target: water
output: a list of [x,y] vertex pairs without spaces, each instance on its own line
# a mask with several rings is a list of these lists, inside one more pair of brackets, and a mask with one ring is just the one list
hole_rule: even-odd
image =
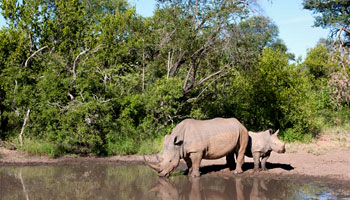
[[236,199],[346,199],[350,199],[350,193],[339,192],[339,188],[332,188],[323,183],[312,181],[297,181],[283,179],[247,177],[246,176],[230,177],[219,177],[207,175],[199,178],[191,179],[183,175],[174,176],[169,179],[158,178],[156,173],[148,167],[139,165],[93,164],[85,164],[30,166],[15,167],[11,166],[4,166],[0,167],[0,199],[10,200],[15,199],[93,199],[116,199],[120,200],[127,199],[164,199],[168,200],[175,199],[213,199],[217,200]]

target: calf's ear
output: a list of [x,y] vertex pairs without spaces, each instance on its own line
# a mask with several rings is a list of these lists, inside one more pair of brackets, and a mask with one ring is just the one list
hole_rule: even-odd
[[273,130],[272,129],[268,129],[268,130],[271,136],[273,134]]
[[182,145],[183,141],[184,140],[182,140],[177,136],[175,136],[174,139],[174,145]]

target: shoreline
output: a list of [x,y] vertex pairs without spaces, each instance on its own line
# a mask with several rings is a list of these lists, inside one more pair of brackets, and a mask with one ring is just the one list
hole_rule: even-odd
[[[202,176],[220,176],[224,177],[241,176],[251,176],[279,178],[280,177],[298,179],[318,179],[321,181],[330,181],[336,184],[346,183],[350,188],[350,133],[344,134],[323,134],[316,140],[308,144],[302,143],[289,143],[286,147],[287,152],[283,154],[272,152],[270,157],[267,162],[267,166],[268,170],[260,172],[254,173],[253,168],[254,164],[252,158],[245,157],[245,162],[243,166],[244,173],[236,176],[232,171],[228,171],[226,167],[226,161],[225,157],[220,159],[212,160],[202,160],[200,169]],[[157,163],[156,155],[131,155],[103,157],[88,156],[84,157],[80,157],[76,155],[67,155],[56,158],[51,158],[47,156],[33,156],[21,151],[11,150],[0,147],[0,167],[5,166],[23,166],[46,165],[57,165],[91,163],[107,163],[123,165],[128,165],[132,164],[141,165],[146,165],[144,158],[149,162]],[[185,163],[182,159],[176,172],[183,172],[187,168]]]
[[[315,155],[302,152],[281,154],[273,153],[268,161],[267,166],[268,170],[255,173],[253,171],[253,159],[245,157],[245,164],[243,165],[244,173],[236,176],[232,171],[227,171],[225,165],[225,158],[214,160],[202,160],[201,167],[202,176],[221,176],[225,177],[242,176],[275,177],[280,177],[305,180],[311,179],[328,180],[332,180],[336,184],[346,183],[350,185],[350,151],[345,150],[328,153],[323,155]],[[107,163],[123,165],[135,164],[140,165],[145,165],[144,156],[140,155],[110,156],[112,157],[79,157],[68,155],[57,158],[50,158],[46,156],[30,156],[23,152],[19,152],[14,150],[8,150],[0,147],[1,158],[0,159],[0,167],[5,166],[27,166],[50,165],[71,165],[87,163],[98,164],[103,164]],[[149,162],[157,162],[156,155],[145,155],[146,160]],[[185,162],[181,161],[177,171],[182,171],[186,170]]]

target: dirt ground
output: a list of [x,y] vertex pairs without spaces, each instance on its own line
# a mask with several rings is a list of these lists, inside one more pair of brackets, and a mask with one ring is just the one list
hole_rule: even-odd
[[[297,143],[287,144],[286,147],[287,152],[283,154],[273,152],[270,157],[267,164],[268,171],[259,172],[259,175],[268,176],[282,175],[291,177],[296,175],[301,176],[308,176],[331,179],[350,182],[350,133],[333,133],[331,134],[323,134],[316,140],[308,144]],[[40,157],[27,155],[26,153],[5,149],[0,146],[0,166],[5,165],[30,165],[53,164],[78,164],[82,162],[108,162],[130,164],[144,164],[144,157],[139,155],[104,157],[100,158],[94,157],[87,157],[65,156],[53,159],[44,156]],[[215,160],[203,160],[201,166],[201,173],[204,175],[230,175],[233,173],[225,170],[225,158]],[[253,174],[253,159],[246,157],[244,167],[244,174],[248,175]],[[146,160],[150,162],[156,162],[156,155],[146,155]],[[180,170],[185,168],[184,162],[180,166]]]

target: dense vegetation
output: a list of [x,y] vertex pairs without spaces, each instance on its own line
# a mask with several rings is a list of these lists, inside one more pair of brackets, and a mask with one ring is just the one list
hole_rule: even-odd
[[[30,152],[43,153],[53,156],[68,153],[106,155],[140,153],[152,153],[157,150],[164,134],[168,134],[178,122],[186,118],[207,119],[215,117],[237,117],[249,130],[280,129],[285,140],[307,140],[318,133],[323,126],[343,122],[345,117],[338,117],[349,109],[350,99],[347,54],[334,48],[330,41],[325,40],[309,51],[305,61],[296,60],[278,36],[278,28],[269,18],[254,15],[256,1],[225,1],[157,0],[158,5],[152,17],[140,17],[126,0],[65,0],[30,0],[26,1],[0,0],[1,13],[8,22],[0,31],[0,138]],[[304,7],[311,10],[312,1],[304,1]]]

